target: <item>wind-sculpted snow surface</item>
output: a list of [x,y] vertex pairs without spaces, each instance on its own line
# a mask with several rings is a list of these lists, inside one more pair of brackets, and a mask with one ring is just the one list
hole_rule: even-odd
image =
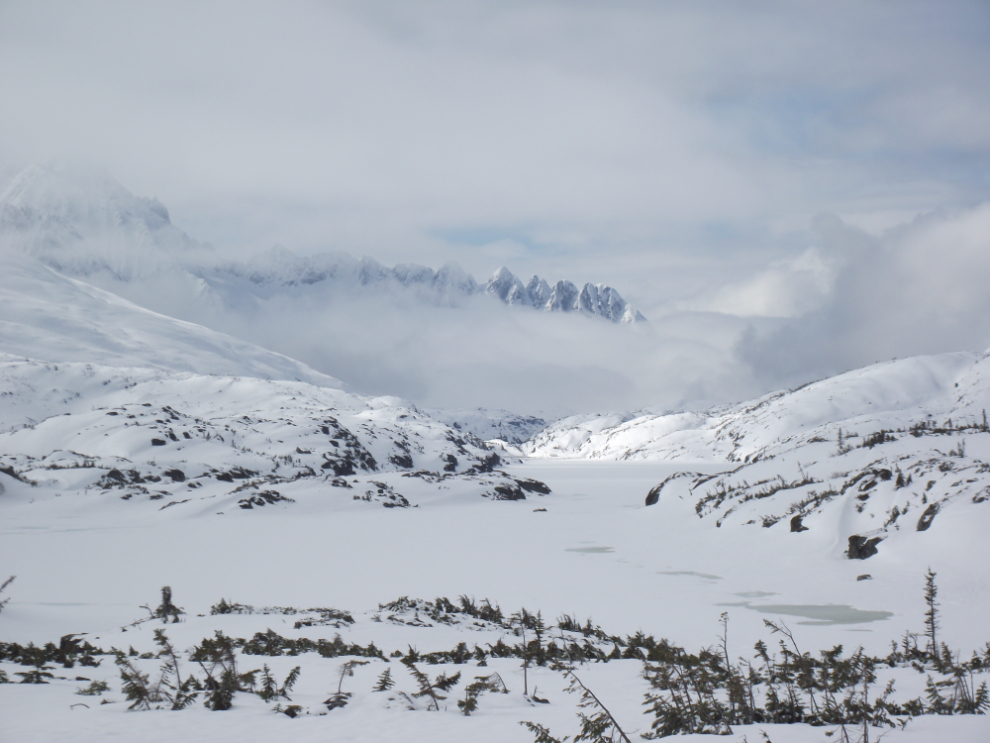
[[990,465],[990,432],[985,411],[990,407],[990,355],[959,353],[879,364],[748,403],[696,413],[628,415],[571,418],[560,421],[521,447],[532,457],[573,457],[638,460],[653,459],[683,462],[725,463],[731,468],[723,473],[679,471],[651,489],[646,499],[648,506],[666,497],[693,501],[697,516],[713,520],[717,526],[742,524],[789,529],[798,532],[821,528],[841,539],[849,557],[863,559],[877,553],[877,545],[895,531],[927,531],[946,506],[975,508],[974,518],[990,518]]
[[547,492],[541,482],[512,478],[497,470],[502,460],[476,437],[450,429],[396,398],[359,398],[342,391],[295,382],[277,382],[248,378],[176,374],[145,369],[118,369],[75,363],[50,364],[28,361],[7,361],[0,364],[0,482],[6,486],[8,499],[38,501],[66,495],[75,507],[100,509],[112,504],[155,512],[173,507],[198,513],[283,506],[299,501],[309,508],[344,501],[378,502],[387,507],[414,506],[418,494],[448,489],[507,501]]

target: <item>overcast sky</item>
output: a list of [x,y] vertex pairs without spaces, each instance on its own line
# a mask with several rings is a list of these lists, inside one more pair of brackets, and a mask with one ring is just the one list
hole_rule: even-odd
[[[219,248],[249,253],[279,243],[299,253],[340,249],[389,263],[455,261],[482,280],[503,263],[519,274],[611,283],[655,320],[675,311],[789,318],[790,328],[745,337],[738,356],[770,381],[817,374],[886,356],[990,345],[983,278],[990,281],[986,204],[990,197],[990,2],[970,2],[489,2],[75,3],[0,1],[0,161],[9,166],[61,159],[104,166],[133,193],[161,198],[178,226]],[[874,316],[840,351],[853,324],[836,309],[853,305]],[[767,348],[801,345],[800,363],[789,356],[766,370]],[[887,311],[905,281],[916,291],[910,313]],[[874,305],[866,270],[882,280],[884,304]],[[893,264],[901,283],[888,287]]]

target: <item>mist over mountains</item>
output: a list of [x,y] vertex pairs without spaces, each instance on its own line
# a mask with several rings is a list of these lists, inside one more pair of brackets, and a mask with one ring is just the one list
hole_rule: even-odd
[[248,257],[226,255],[180,230],[171,220],[167,207],[156,198],[137,197],[104,172],[72,167],[33,165],[11,176],[0,193],[0,242],[5,250],[28,254],[63,275],[73,277],[158,313],[204,326],[284,354],[371,394],[397,394],[432,407],[472,408],[484,405],[535,413],[572,413],[592,405],[629,406],[641,394],[634,376],[658,350],[655,329],[609,285],[532,278],[526,286],[504,266],[483,284],[452,263],[436,269],[414,264],[383,265],[373,259],[337,251],[302,256],[280,245]]
[[454,263],[435,270],[418,264],[401,264],[389,268],[372,259],[339,252],[301,256],[280,245],[242,260],[222,260],[209,245],[197,241],[172,224],[168,210],[157,198],[137,198],[105,172],[32,165],[16,174],[0,193],[0,237],[65,274],[126,282],[170,271],[200,279],[228,305],[235,305],[234,288],[266,298],[288,289],[333,283],[335,291],[412,289],[420,300],[453,305],[482,292],[508,303],[553,312],[576,312],[625,323],[646,320],[610,286],[586,283],[581,289],[564,279],[551,286],[536,275],[526,288],[506,267],[499,268],[486,284],[480,284]]
[[[248,256],[219,250],[182,231],[159,199],[137,197],[101,170],[37,165],[8,173],[0,188],[0,250],[29,254],[55,270],[160,314],[204,326],[291,358],[372,395],[395,394],[432,409],[504,409],[545,419],[595,411],[702,408],[801,384],[887,358],[985,347],[985,237],[990,211],[985,205],[953,213],[931,214],[875,238],[831,215],[814,220],[822,241],[795,258],[731,277],[713,274],[699,294],[670,298],[644,296],[642,279],[636,303],[650,306],[650,323],[612,286],[532,277],[525,281],[503,266],[483,284],[451,262],[436,269],[409,262],[389,266],[339,250],[302,255],[280,245]],[[671,287],[671,276],[656,272],[655,284]],[[935,265],[924,260],[935,249],[942,258]]]

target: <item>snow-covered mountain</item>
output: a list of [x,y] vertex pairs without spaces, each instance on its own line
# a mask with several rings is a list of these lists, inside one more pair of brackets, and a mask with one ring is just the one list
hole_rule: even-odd
[[237,501],[244,509],[258,491],[279,502],[297,500],[293,492],[324,492],[327,487],[360,499],[409,506],[404,492],[453,489],[512,500],[547,491],[543,485],[514,479],[495,469],[501,464],[500,456],[472,434],[445,425],[398,398],[367,398],[348,392],[342,383],[293,360],[202,327],[153,313],[80,281],[63,277],[31,257],[9,256],[0,277],[0,422],[0,487],[35,501],[70,493],[105,500],[118,491],[126,499],[191,503],[190,509]]
[[505,267],[501,267],[488,281],[484,291],[509,305],[520,305],[553,312],[581,312],[601,317],[614,322],[629,323],[646,321],[645,317],[626,303],[615,289],[606,285],[586,283],[580,290],[571,281],[559,280],[552,286],[535,274],[526,285]]
[[[668,461],[683,463],[685,468],[657,485],[647,496],[648,505],[666,497],[694,502],[696,514],[721,526],[741,524],[804,531],[818,528],[840,540],[850,557],[870,557],[880,542],[900,532],[927,532],[936,515],[948,508],[980,521],[990,518],[990,461],[990,433],[986,411],[990,406],[990,354],[956,353],[879,364],[744,403],[698,412],[624,414],[574,417],[558,421],[523,444],[521,449],[530,457]],[[724,464],[723,472],[693,472],[691,463]]]
[[417,299],[435,304],[456,306],[466,298],[479,293],[480,287],[474,279],[455,264],[448,264],[437,270],[415,264],[403,264],[387,267],[368,257],[357,258],[346,253],[320,253],[308,256],[299,256],[283,246],[276,246],[269,250],[255,255],[243,262],[221,262],[195,269],[196,274],[228,300],[233,302],[232,289],[236,286],[241,292],[267,299],[284,292],[314,291],[355,292],[390,292],[410,290]]
[[80,277],[105,272],[122,281],[153,275],[192,260],[194,255],[210,250],[209,246],[197,242],[171,223],[168,209],[155,198],[141,198],[133,195],[107,174],[97,170],[32,165],[15,175],[0,191],[0,241],[35,256],[62,273]]
[[332,499],[397,507],[415,506],[418,496],[440,490],[463,495],[482,495],[497,500],[520,500],[550,492],[541,482],[505,475],[500,456],[475,437],[450,428],[396,398],[362,398],[340,390],[297,382],[259,380],[255,378],[183,374],[140,368],[119,368],[80,363],[46,363],[2,357],[0,361],[0,494],[6,493],[7,505],[42,502],[55,497],[66,498],[66,507],[93,509],[125,507],[150,515],[174,506],[186,513],[203,514],[299,503],[306,512]]
[[[241,261],[218,260],[209,245],[196,241],[171,223],[167,208],[155,198],[138,198],[104,172],[74,168],[32,165],[14,176],[0,192],[0,241],[33,255],[61,273],[86,280],[139,303],[153,302],[158,295],[147,290],[144,280],[166,278],[178,286],[186,302],[234,312],[244,307],[248,296],[262,301],[281,294],[298,295],[299,291],[389,292],[408,290],[417,300],[443,306],[456,306],[473,295],[489,293],[509,303],[562,312],[580,311],[616,322],[634,322],[646,319],[627,305],[615,289],[602,285],[587,284],[580,290],[567,280],[551,287],[535,276],[528,291],[519,284],[521,294],[506,298],[498,283],[516,279],[503,267],[483,286],[453,263],[436,270],[416,264],[383,265],[373,259],[339,252],[299,256],[281,245]],[[186,312],[196,312],[196,307],[186,307]]]
[[160,369],[173,371],[257,377],[261,379],[298,380],[321,386],[343,388],[344,384],[297,361],[201,326],[155,313],[81,281],[61,275],[34,258],[24,255],[6,255],[0,271],[0,353],[51,362],[73,362]]
[[159,314],[199,325],[294,359],[370,394],[396,394],[433,408],[508,408],[533,414],[541,410],[575,411],[575,399],[586,400],[588,384],[598,404],[625,405],[634,385],[624,382],[637,373],[637,363],[617,361],[617,351],[589,356],[576,337],[601,349],[617,347],[635,354],[640,366],[656,354],[657,327],[618,328],[608,320],[628,315],[618,295],[588,286],[582,310],[555,300],[544,313],[522,306],[507,307],[455,264],[434,269],[410,264],[391,266],[339,252],[301,256],[278,246],[251,256],[226,256],[180,231],[158,200],[137,198],[110,177],[98,171],[52,166],[35,166],[0,178],[0,256],[26,253],[69,278],[77,279]]
[[495,410],[479,408],[474,410],[440,409],[430,409],[426,411],[434,418],[457,430],[469,433],[485,441],[496,441],[519,446],[547,427],[548,421],[541,417],[520,415],[506,410]]

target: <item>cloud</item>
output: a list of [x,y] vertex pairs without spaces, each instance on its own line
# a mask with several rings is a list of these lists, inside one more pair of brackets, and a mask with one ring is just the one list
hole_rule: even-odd
[[754,392],[731,361],[732,346],[746,322],[686,314],[659,325],[618,326],[596,318],[553,314],[522,307],[506,307],[487,295],[465,298],[456,306],[438,306],[417,299],[413,292],[398,288],[354,290],[336,286],[323,291],[278,294],[252,308],[196,310],[208,325],[296,358],[319,370],[333,370],[333,375],[364,393],[398,395],[430,408],[505,408],[516,412],[559,416],[585,411],[634,409],[648,405],[675,406],[720,400]]
[[[986,184],[978,176],[990,162],[990,94],[981,74],[990,64],[986,3],[860,3],[843,5],[718,3],[704,7],[653,3],[295,3],[279,8],[260,3],[104,3],[83,7],[7,1],[0,9],[0,95],[15,115],[0,120],[0,159],[84,158],[101,163],[136,192],[159,196],[182,227],[219,247],[249,252],[278,242],[298,251],[341,249],[373,255],[386,263],[459,261],[479,276],[492,271],[487,252],[454,236],[490,227],[531,247],[529,271],[558,275],[575,258],[608,266],[613,253],[711,245],[705,224],[724,223],[738,232],[785,221],[805,238],[807,218],[818,211],[860,211],[884,195],[884,209],[928,210],[986,198]],[[793,251],[796,238],[785,233],[777,245]],[[748,244],[730,244],[720,251],[752,251]]]
[[829,294],[836,271],[835,265],[822,257],[818,250],[810,248],[793,258],[771,261],[770,265],[751,278],[726,284],[695,299],[682,303],[685,308],[739,316],[788,318],[801,316],[818,307]]
[[889,358],[961,350],[986,350],[990,342],[990,202],[968,209],[929,213],[877,237],[850,226],[834,215],[823,215],[816,220],[823,250],[841,264],[832,289],[822,306],[769,333],[750,332],[738,350],[762,379],[801,381]]

